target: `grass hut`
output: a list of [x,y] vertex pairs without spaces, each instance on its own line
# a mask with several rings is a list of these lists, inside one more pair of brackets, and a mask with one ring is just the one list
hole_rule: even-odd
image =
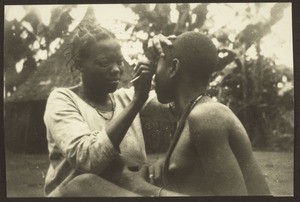
[[[47,150],[46,129],[43,121],[43,117],[48,96],[53,89],[59,87],[70,87],[80,83],[80,75],[78,71],[70,71],[70,67],[66,66],[68,59],[65,50],[66,50],[71,37],[66,36],[64,39],[64,43],[60,44],[60,48],[57,49],[54,54],[50,56],[47,60],[43,61],[26,81],[26,82],[20,85],[16,91],[11,94],[11,96],[4,99],[4,121],[5,141],[6,149],[15,152],[35,153],[46,152]],[[86,20],[94,19],[94,11],[90,6],[81,22],[82,24]]]
[[47,142],[45,133],[46,133],[43,117],[46,101],[51,91],[57,87],[67,87],[75,85],[80,81],[80,76],[78,71],[71,72],[70,69],[66,65],[65,55],[63,51],[66,47],[66,43],[63,43],[61,47],[50,57],[39,66],[27,80],[24,84],[20,85],[17,91],[13,92],[11,96],[4,99],[4,120],[5,142],[7,149],[16,152],[27,152],[27,153],[47,151]]

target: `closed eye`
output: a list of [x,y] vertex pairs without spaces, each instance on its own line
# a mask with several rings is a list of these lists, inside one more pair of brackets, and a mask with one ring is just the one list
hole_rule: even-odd
[[123,66],[124,64],[123,60],[119,60],[118,62],[117,60],[117,64],[120,66]]
[[111,65],[111,62],[109,60],[103,59],[105,60],[96,60],[95,63],[100,66],[103,67],[107,67]]

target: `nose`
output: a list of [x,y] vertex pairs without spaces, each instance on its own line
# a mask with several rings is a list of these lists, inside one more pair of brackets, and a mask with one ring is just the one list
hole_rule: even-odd
[[119,66],[116,64],[114,64],[111,69],[111,74],[114,76],[120,74],[120,70],[121,71]]

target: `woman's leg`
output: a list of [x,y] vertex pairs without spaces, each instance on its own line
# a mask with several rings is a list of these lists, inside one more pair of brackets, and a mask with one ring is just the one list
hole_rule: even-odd
[[92,174],[83,174],[76,177],[68,183],[59,187],[52,192],[49,196],[50,197],[97,197],[101,196],[106,197],[126,197],[139,196],[139,195],[129,191],[114,184],[96,175]]

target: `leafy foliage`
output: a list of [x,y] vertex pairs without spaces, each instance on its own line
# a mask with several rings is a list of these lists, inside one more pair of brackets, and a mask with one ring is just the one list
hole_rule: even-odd
[[[13,91],[13,88],[18,86],[25,82],[29,75],[33,73],[40,61],[41,60],[35,57],[39,50],[45,50],[46,58],[50,51],[50,45],[55,39],[60,38],[68,31],[68,28],[72,21],[72,19],[69,13],[73,5],[68,5],[64,6],[59,6],[53,8],[49,26],[43,25],[39,12],[33,7],[25,7],[26,13],[22,20],[18,21],[16,19],[9,21],[5,19],[4,36],[4,60],[5,82],[6,91]],[[24,62],[22,70],[17,71],[16,65],[19,61]]]
[[[132,36],[128,44],[132,45],[142,41],[144,49],[150,37],[156,34],[171,35],[177,35],[190,30],[200,31],[209,35],[220,50],[227,49],[236,52],[238,57],[232,57],[227,61],[223,60],[222,68],[212,76],[208,90],[214,98],[228,106],[234,111],[244,124],[254,147],[264,149],[282,149],[286,150],[293,149],[293,135],[294,121],[293,112],[294,108],[293,75],[292,69],[284,66],[275,64],[275,58],[268,58],[261,54],[261,41],[272,31],[272,27],[284,16],[284,9],[290,5],[285,3],[277,3],[272,7],[268,18],[260,18],[260,11],[262,7],[260,3],[253,3],[243,4],[246,8],[241,10],[230,4],[222,4],[222,9],[229,9],[234,15],[235,20],[244,24],[241,29],[233,28],[230,23],[217,27],[218,21],[213,17],[218,13],[209,11],[212,4],[206,3],[193,4],[183,3],[177,3],[174,10],[170,4],[156,4],[153,8],[148,4],[123,4],[139,17],[136,24],[128,23],[125,28],[124,32],[131,32]],[[52,42],[60,38],[68,32],[68,28],[72,21],[70,11],[76,5],[61,5],[53,8],[49,25],[43,25],[40,15],[34,8],[26,8],[26,14],[21,21],[14,20],[10,21],[5,20],[4,35],[4,57],[5,87],[7,91],[13,91],[14,86],[21,85],[36,68],[40,62],[36,55],[38,51],[46,51],[46,55],[49,55]],[[132,69],[126,67],[128,71],[122,86],[128,86]],[[24,62],[23,71],[17,72],[16,63]],[[174,12],[179,16],[174,21]],[[143,33],[145,37],[138,37],[139,33]],[[130,59],[139,57],[131,55]],[[125,63],[127,67],[133,65]]]
[[[148,39],[144,40],[144,45],[152,35],[161,33],[165,35],[169,35],[173,34],[177,35],[186,31],[197,30],[206,33],[210,32],[212,39],[217,40],[217,47],[230,49],[237,53],[238,57],[234,60],[228,61],[223,69],[212,76],[210,85],[208,91],[221,102],[228,106],[234,111],[244,124],[248,132],[253,146],[260,149],[279,149],[289,150],[293,149],[293,105],[293,74],[292,69],[284,66],[279,66],[274,63],[274,58],[267,58],[260,54],[260,43],[261,39],[271,32],[271,26],[275,24],[282,18],[284,10],[289,4],[275,4],[271,9],[269,19],[265,20],[252,21],[255,17],[253,13],[258,14],[260,7],[260,3],[253,6],[248,5],[246,9],[246,13],[241,14],[237,9],[236,16],[241,18],[249,24],[239,32],[235,32],[228,27],[224,26],[219,29],[212,32],[213,26],[213,20],[207,18],[209,4],[199,4],[191,10],[190,4],[177,4],[176,8],[179,14],[177,23],[170,22],[170,11],[168,4],[157,4],[152,12],[148,5],[140,5],[131,5],[132,10],[141,17],[133,30],[133,34],[138,31],[143,31],[148,33]],[[249,49],[253,49],[257,56],[252,58],[246,53]],[[230,38],[229,35],[235,35],[234,39]]]

